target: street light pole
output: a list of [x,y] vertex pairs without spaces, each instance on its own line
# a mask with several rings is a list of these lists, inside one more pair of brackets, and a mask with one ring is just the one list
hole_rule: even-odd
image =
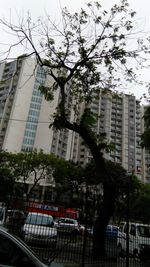
[[127,184],[126,199],[126,267],[129,267],[129,244],[130,240],[129,235],[129,229],[130,213],[130,178],[134,177],[133,176],[133,171],[132,173],[128,173],[127,180]]
[[85,227],[83,239],[83,243],[82,256],[82,261],[81,266],[84,267],[85,267],[85,254],[86,248],[87,234],[87,206],[88,192],[88,188],[86,184],[85,195],[85,213],[84,211],[85,217]]

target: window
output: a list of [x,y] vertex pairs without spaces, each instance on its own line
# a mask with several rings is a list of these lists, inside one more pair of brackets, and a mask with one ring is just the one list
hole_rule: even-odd
[[136,234],[136,230],[135,225],[132,224],[131,226],[130,233],[131,235],[135,236]]
[[71,224],[75,224],[75,221],[67,219],[66,218],[65,223]]
[[23,145],[34,145],[34,140],[33,139],[29,139],[25,137],[24,137],[23,141]]
[[26,130],[24,136],[27,137],[33,137],[34,138],[36,134],[35,132],[29,131]]
[[137,227],[139,236],[145,237],[149,238],[150,236],[150,227],[148,226],[144,226],[140,225]]
[[38,117],[39,115],[39,111],[34,110],[30,109],[29,111],[29,115],[36,116]]
[[40,225],[45,226],[52,226],[53,224],[53,218],[50,216],[45,216],[47,215],[43,216],[41,213],[41,215],[37,214],[37,215],[32,214],[28,214],[26,221],[27,224],[39,225],[42,226]]
[[37,129],[37,124],[33,124],[28,122],[26,125],[26,129],[30,129],[35,130]]

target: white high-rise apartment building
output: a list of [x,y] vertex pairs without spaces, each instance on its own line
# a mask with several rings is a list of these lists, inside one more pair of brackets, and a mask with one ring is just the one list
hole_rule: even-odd
[[34,58],[28,58],[24,59],[20,58],[20,59],[10,62],[6,62],[0,65],[0,136],[0,149],[6,150],[10,152],[31,151],[35,148],[42,149],[49,154],[52,140],[53,131],[49,129],[50,119],[50,113],[53,113],[56,107],[58,99],[57,94],[54,102],[50,103],[45,101],[44,97],[38,89],[40,84],[41,85],[51,82],[50,78],[46,77],[45,71],[39,66],[38,67]]

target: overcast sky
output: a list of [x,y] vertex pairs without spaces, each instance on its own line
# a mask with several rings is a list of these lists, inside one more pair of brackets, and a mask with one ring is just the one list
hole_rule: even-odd
[[[13,20],[23,16],[29,11],[33,18],[35,19],[40,16],[44,16],[46,13],[51,15],[52,19],[58,18],[60,10],[60,6],[62,7],[66,6],[70,11],[78,11],[82,5],[84,7],[84,3],[90,1],[82,0],[0,0],[1,3],[0,8],[0,18],[4,18],[4,17],[8,20],[11,16]],[[136,18],[137,22],[144,31],[150,32],[150,0],[128,0],[131,8],[137,12]],[[5,48],[4,43],[6,44],[11,43],[11,37],[6,33],[4,33],[0,25],[0,33],[1,37],[0,40],[0,61],[1,59],[1,53]],[[113,4],[119,2],[116,0],[101,0],[102,5],[106,8],[110,8]],[[146,70],[148,71],[143,71],[142,76],[143,74],[144,79],[149,80],[149,74],[150,70]],[[141,90],[137,92],[138,98],[142,94]],[[19,48],[15,53],[20,53]]]
[[[56,14],[59,6],[66,6],[71,10],[76,10],[82,6],[85,2],[89,2],[86,0],[1,0],[1,15],[7,15],[9,11],[9,9],[13,9],[19,11],[23,10],[25,11],[30,10],[33,14],[37,15],[41,15],[42,10],[46,9],[47,11],[52,12],[56,11]],[[128,0],[128,3],[129,1],[131,7],[135,9],[136,11],[141,13],[142,16],[145,16],[145,14],[149,15],[150,1],[148,0],[144,0],[140,1],[136,0]],[[110,6],[119,1],[114,0],[103,0],[99,1],[104,5],[106,6]]]
[[[11,11],[14,16],[16,14],[15,13],[19,15],[24,14],[28,11],[30,11],[33,17],[37,17],[45,14],[45,11],[55,17],[59,14],[60,6],[65,7],[63,6],[67,6],[70,11],[74,11],[79,9],[80,7],[84,5],[85,2],[90,2],[86,0],[1,0],[0,16],[2,17],[3,16],[8,17]],[[132,9],[133,8],[136,12],[137,10],[137,17],[141,19],[142,19],[143,23],[147,24],[147,27],[150,27],[150,21],[149,17],[150,11],[150,1],[148,0],[128,0],[129,3]],[[110,7],[115,3],[120,1],[114,0],[101,0],[102,5],[106,7]]]

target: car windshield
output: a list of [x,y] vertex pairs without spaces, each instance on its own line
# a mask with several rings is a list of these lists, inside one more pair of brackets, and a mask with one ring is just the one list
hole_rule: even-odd
[[32,214],[28,214],[26,221],[27,224],[40,225],[46,226],[49,225],[49,226],[53,224],[53,218],[48,216],[43,216],[42,214],[40,215]]
[[150,227],[148,226],[137,226],[138,231],[139,235],[139,236],[144,237],[150,237]]

